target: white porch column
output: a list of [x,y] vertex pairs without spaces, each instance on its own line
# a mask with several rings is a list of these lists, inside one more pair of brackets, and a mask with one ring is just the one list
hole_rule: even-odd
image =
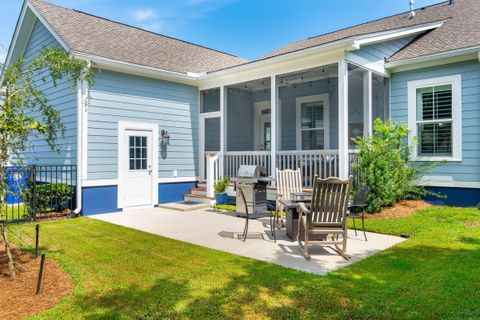
[[[276,75],[272,75],[271,78],[271,172],[270,174],[275,177],[277,164],[276,158],[277,150],[278,150],[277,143],[277,101],[278,103],[277,94],[277,90]],[[276,182],[272,182],[273,186]]]
[[[224,155],[226,148],[227,135],[226,132],[227,110],[226,112],[227,106],[227,96],[225,86],[222,85],[220,88],[220,154]],[[224,165],[223,156],[219,158],[220,163],[219,164],[219,174],[224,177]]]
[[364,136],[367,137],[372,135],[372,79],[372,71],[368,70],[367,77],[364,78],[363,87],[364,88],[363,93],[364,103],[363,101],[364,113]]
[[347,61],[343,60],[339,62],[338,75],[338,112],[338,141],[339,163],[339,178],[343,179],[347,179],[349,174],[349,155],[348,150],[349,146],[348,135],[348,66]]
[[202,180],[206,179],[205,164],[206,166],[205,159],[205,117],[200,114],[199,119],[199,168],[200,180]]

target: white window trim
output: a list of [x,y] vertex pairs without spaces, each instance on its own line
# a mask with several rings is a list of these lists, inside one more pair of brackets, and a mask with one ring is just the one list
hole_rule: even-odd
[[323,101],[324,107],[324,150],[328,150],[330,148],[329,121],[329,110],[330,106],[329,101],[329,94],[318,94],[314,95],[299,97],[296,98],[296,150],[302,150],[301,133],[302,133],[301,124],[301,105],[304,103],[314,102],[319,101]]
[[461,74],[450,76],[426,79],[408,82],[408,115],[409,143],[412,145],[417,135],[417,127],[416,123],[417,111],[417,99],[416,95],[417,89],[428,87],[446,85],[452,85],[452,156],[418,156],[417,144],[413,144],[413,156],[412,160],[417,161],[462,161],[462,83]]

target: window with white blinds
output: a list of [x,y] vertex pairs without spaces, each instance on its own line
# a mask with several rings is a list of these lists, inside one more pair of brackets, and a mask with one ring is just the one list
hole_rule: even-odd
[[425,161],[439,161],[443,160],[452,161],[461,161],[462,155],[462,86],[461,75],[454,75],[443,77],[412,81],[408,81],[408,114],[410,135],[408,140],[412,143],[415,150],[414,159]]
[[417,117],[418,151],[419,156],[452,156],[452,111],[453,107],[452,102],[452,85],[435,86],[417,89]]

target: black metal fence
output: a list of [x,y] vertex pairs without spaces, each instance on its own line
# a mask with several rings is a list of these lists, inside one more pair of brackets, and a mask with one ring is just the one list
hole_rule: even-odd
[[76,165],[31,165],[27,166],[4,166],[1,168],[3,183],[4,185],[0,210],[0,221],[9,223],[36,220],[70,215],[74,212],[76,201],[77,169]]

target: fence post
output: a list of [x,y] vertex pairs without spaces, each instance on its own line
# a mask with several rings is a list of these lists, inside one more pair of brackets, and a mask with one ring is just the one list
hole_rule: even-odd
[[37,210],[36,188],[36,165],[32,165],[31,173],[32,183],[32,210],[33,218],[34,222],[36,220]]
[[39,239],[39,224],[36,224],[35,230],[36,230],[35,247],[35,259],[37,259],[38,255]]

